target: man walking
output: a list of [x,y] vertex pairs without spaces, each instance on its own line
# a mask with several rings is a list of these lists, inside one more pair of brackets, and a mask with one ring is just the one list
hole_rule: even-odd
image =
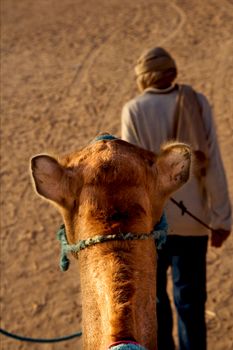
[[[211,245],[219,248],[229,235],[231,228],[231,209],[226,180],[210,106],[205,96],[195,91],[191,86],[174,83],[177,73],[176,63],[169,53],[162,48],[157,47],[142,54],[137,63],[135,69],[138,87],[141,93],[125,105],[122,112],[122,139],[142,147],[155,153],[159,151],[161,143],[174,139],[191,144],[194,152],[194,174],[190,181],[174,195],[175,201],[182,203],[197,217],[212,227],[211,234]],[[206,350],[205,304],[206,300],[206,258],[208,238],[208,229],[180,210],[173,202],[170,201],[165,209],[169,226],[169,232],[166,244],[162,250],[158,252],[157,288],[158,350],[174,350],[175,346],[172,336],[172,327],[173,323],[170,302],[166,291],[167,279],[167,270],[171,266],[174,296],[174,300],[178,316],[179,350]]]

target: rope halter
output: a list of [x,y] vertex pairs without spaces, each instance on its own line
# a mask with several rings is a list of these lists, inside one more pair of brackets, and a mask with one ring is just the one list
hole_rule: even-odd
[[78,253],[82,250],[94,245],[111,241],[122,241],[145,240],[150,238],[154,238],[157,246],[157,249],[161,249],[162,245],[166,242],[167,230],[168,227],[165,215],[163,213],[159,223],[155,227],[151,233],[134,234],[130,232],[126,233],[120,232],[116,234],[104,235],[99,235],[89,238],[85,240],[80,240],[75,244],[69,244],[67,240],[66,232],[64,223],[57,233],[57,237],[61,244],[61,248],[60,265],[61,270],[64,271],[68,270],[70,262],[67,256],[68,253]]

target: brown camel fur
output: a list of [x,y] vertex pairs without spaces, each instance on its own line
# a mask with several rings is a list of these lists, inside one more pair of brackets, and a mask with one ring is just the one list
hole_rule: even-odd
[[[187,145],[175,142],[164,145],[157,156],[153,153],[139,148],[121,140],[115,139],[98,141],[89,145],[80,151],[56,159],[46,155],[35,156],[32,160],[32,173],[37,192],[42,196],[56,204],[62,215],[66,228],[67,239],[70,244],[75,244],[78,240],[85,239],[98,235],[102,235],[131,232],[137,234],[151,232],[154,226],[160,219],[166,199],[186,182],[189,176],[191,153]],[[79,255],[81,281],[83,316],[83,350],[106,350],[108,345],[114,342],[122,340],[134,340],[150,350],[157,349],[156,340],[157,336],[156,315],[156,250],[154,239],[140,241],[121,241],[107,242],[93,246],[81,251]]]

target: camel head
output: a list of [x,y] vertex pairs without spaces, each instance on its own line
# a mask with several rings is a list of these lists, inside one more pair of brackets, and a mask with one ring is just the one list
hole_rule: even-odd
[[[52,157],[43,153],[32,158],[31,163],[32,175],[37,193],[57,206],[62,216],[66,229],[67,240],[71,244],[75,244],[79,241],[98,235],[118,234],[122,232],[141,233],[149,233],[160,219],[166,201],[171,194],[187,182],[190,172],[191,152],[189,146],[182,143],[174,142],[165,144],[157,155],[116,138],[104,139],[98,139],[79,151],[60,157]],[[105,349],[108,343],[127,339],[139,342],[149,349],[155,348],[156,336],[156,324],[155,309],[152,316],[140,316],[149,313],[149,309],[155,308],[156,260],[155,242],[151,239],[146,242],[109,242],[88,248],[79,253],[83,310],[83,324],[85,349]],[[141,320],[135,323],[135,316],[138,312]],[[90,300],[88,295],[92,296]]]
[[91,227],[91,222],[100,223],[109,223],[104,230],[111,231],[117,225],[112,225],[113,222],[121,224],[121,230],[127,225],[134,226],[132,217],[135,221],[135,214],[139,219],[143,214],[151,215],[151,221],[149,229],[159,220],[166,200],[171,194],[182,186],[188,180],[190,171],[191,153],[189,146],[183,143],[171,142],[163,145],[158,155],[135,146],[119,139],[96,141],[81,150],[61,157],[52,157],[46,154],[37,155],[31,159],[31,171],[37,193],[57,206],[61,212],[68,229],[70,242],[82,238],[76,228],[82,220]]

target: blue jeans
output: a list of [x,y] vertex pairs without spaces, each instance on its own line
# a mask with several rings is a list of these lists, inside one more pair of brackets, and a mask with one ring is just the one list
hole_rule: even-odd
[[173,286],[173,293],[178,319],[179,350],[206,350],[206,336],[205,313],[206,291],[206,257],[208,240],[208,236],[198,237],[187,237],[170,235],[162,249],[158,251],[157,282],[157,307],[158,329],[158,350],[175,350],[174,341],[172,335],[173,322],[170,301],[168,297],[166,289],[167,285],[167,269],[171,266]]

